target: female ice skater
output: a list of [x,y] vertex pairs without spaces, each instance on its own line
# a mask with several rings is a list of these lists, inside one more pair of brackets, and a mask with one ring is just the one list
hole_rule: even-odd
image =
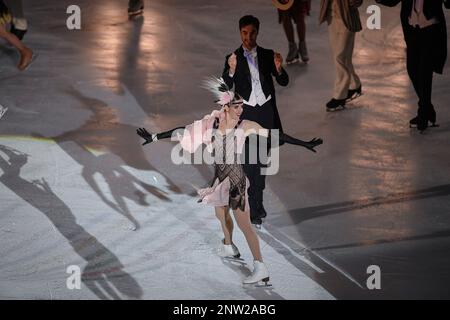
[[[230,206],[233,211],[235,219],[239,227],[243,232],[254,259],[254,269],[251,275],[243,280],[244,285],[263,281],[266,286],[269,279],[269,273],[263,261],[257,235],[250,221],[250,211],[247,192],[249,181],[245,175],[242,164],[237,156],[244,144],[245,138],[254,132],[263,137],[268,138],[272,130],[265,129],[255,122],[246,120],[239,120],[243,110],[243,99],[238,94],[231,91],[222,79],[213,79],[208,82],[208,87],[216,94],[217,102],[222,108],[187,126],[181,127],[157,134],[150,134],[145,128],[139,128],[136,133],[146,140],[143,145],[162,139],[173,137],[180,142],[182,148],[192,154],[202,143],[206,144],[214,156],[215,175],[211,187],[199,190],[200,201],[214,206],[216,216],[220,221],[224,236],[223,243],[218,253],[222,257],[240,258],[240,254],[232,239],[233,229],[233,221],[229,212]],[[293,138],[284,133],[280,133],[279,140],[290,144],[299,145],[315,152],[314,147],[322,144],[322,140],[315,138],[308,142]]]
[[11,23],[12,19],[11,15],[7,7],[2,0],[0,0],[0,37],[6,40],[18,50],[20,54],[20,61],[17,66],[19,70],[23,71],[30,65],[34,58],[33,51],[24,45],[17,37],[17,36],[12,33],[8,32],[6,28],[6,24]]

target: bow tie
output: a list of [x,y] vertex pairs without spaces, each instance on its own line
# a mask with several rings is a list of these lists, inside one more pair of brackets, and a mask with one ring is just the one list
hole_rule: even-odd
[[256,55],[256,50],[254,49],[250,50],[244,49],[244,57],[248,58],[249,57],[253,58],[254,59]]

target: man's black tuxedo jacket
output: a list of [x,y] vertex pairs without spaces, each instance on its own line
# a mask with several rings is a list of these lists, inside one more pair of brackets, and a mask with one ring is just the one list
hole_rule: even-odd
[[[282,130],[281,120],[280,119],[276,104],[275,90],[272,76],[274,76],[278,84],[285,87],[289,81],[288,75],[283,68],[280,76],[277,72],[274,61],[274,51],[257,46],[257,55],[260,81],[262,89],[266,97],[271,96],[272,103],[274,110],[274,128]],[[230,55],[226,56],[224,69],[222,77],[230,88],[235,87],[235,91],[239,93],[244,99],[248,101],[252,90],[250,69],[246,58],[244,55],[244,50],[241,45],[235,52],[237,59],[237,64],[235,72],[232,78],[229,75],[228,59]]]
[[[441,74],[447,58],[447,38],[446,21],[442,6],[444,2],[445,7],[450,9],[450,0],[424,0],[423,11],[427,19],[435,17],[440,21],[439,33],[435,40],[436,45],[434,52],[434,71]],[[376,0],[376,2],[392,7],[396,5],[400,2],[402,3],[401,12],[401,20],[406,44],[410,43],[415,34],[414,29],[409,23],[409,18],[413,8],[414,0]]]

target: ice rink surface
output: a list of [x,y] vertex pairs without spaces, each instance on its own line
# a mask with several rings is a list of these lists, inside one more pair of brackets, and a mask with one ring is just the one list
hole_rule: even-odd
[[[287,55],[287,42],[271,1],[146,0],[144,17],[128,21],[126,0],[45,0],[23,2],[30,26],[24,42],[40,56],[26,72],[17,72],[18,53],[2,41],[0,45],[0,104],[10,108],[0,122],[0,299],[311,299],[450,298],[450,62],[434,81],[433,98],[440,125],[422,135],[408,127],[408,120],[416,114],[416,98],[405,69],[405,47],[399,19],[399,8],[382,8],[382,30],[365,29],[357,35],[354,62],[363,84],[363,95],[342,112],[326,113],[324,104],[331,98],[334,75],[326,25],[317,25],[319,1],[313,0],[312,14],[307,20],[307,39],[311,60],[308,65],[298,64],[287,67],[291,83],[286,87],[276,87],[278,108],[286,132],[301,139],[324,138],[317,154],[289,145],[280,147],[280,171],[267,179],[264,202],[268,215],[260,234],[263,256],[271,274],[272,289],[244,287],[240,281],[251,272],[252,257],[241,232],[236,229],[235,242],[242,252],[243,262],[223,261],[214,253],[221,240],[220,226],[211,207],[196,203],[195,189],[206,186],[214,174],[207,165],[174,165],[169,159],[174,142],[162,141],[142,148],[134,129],[143,126],[154,132],[188,124],[213,110],[213,97],[200,86],[206,76],[221,74],[225,56],[240,45],[237,20],[249,12],[261,20],[259,44]],[[80,5],[82,30],[67,30],[67,7],[72,4]],[[381,290],[369,290],[366,285],[369,265],[381,267]],[[79,266],[82,273],[81,290],[66,287],[68,266]],[[367,8],[374,1],[365,1],[360,11],[365,26]]]

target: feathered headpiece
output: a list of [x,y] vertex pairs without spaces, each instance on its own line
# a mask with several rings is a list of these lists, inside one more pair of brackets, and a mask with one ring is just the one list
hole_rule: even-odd
[[208,90],[214,94],[216,98],[215,102],[220,105],[223,106],[232,102],[235,96],[234,92],[230,90],[228,86],[222,78],[210,77],[203,81],[203,88],[207,89]]

